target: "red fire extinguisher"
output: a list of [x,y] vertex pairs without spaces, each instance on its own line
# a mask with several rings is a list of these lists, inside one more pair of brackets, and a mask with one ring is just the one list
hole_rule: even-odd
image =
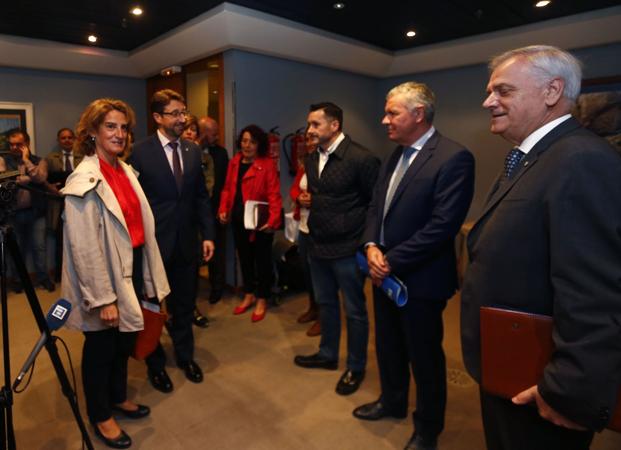
[[304,155],[306,153],[305,132],[305,127],[301,127],[296,132],[288,135],[282,140],[283,152],[287,161],[290,175],[295,176],[299,168],[299,159],[300,155]]
[[274,159],[277,167],[280,172],[280,161],[279,157],[280,151],[280,135],[277,130],[280,127],[276,126],[269,130],[268,135],[268,153],[270,157]]

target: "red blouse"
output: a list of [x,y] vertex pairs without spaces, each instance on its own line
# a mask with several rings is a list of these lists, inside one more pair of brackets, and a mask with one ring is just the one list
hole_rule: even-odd
[[111,188],[121,208],[130,236],[133,248],[144,245],[144,230],[141,212],[140,202],[128,178],[120,164],[117,164],[116,169],[103,159],[99,158],[100,164],[100,169],[104,177]]

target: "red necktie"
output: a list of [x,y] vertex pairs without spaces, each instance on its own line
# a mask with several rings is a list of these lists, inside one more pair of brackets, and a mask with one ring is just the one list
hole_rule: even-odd
[[177,150],[178,146],[178,142],[170,142],[169,144],[173,151],[173,172],[179,194],[181,193],[182,186],[183,182],[183,174],[181,166],[179,154]]

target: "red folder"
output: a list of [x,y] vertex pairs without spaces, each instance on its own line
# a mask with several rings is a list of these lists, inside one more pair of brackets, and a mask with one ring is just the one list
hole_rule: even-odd
[[[552,336],[553,324],[552,317],[548,316],[490,307],[480,307],[481,348],[481,380],[483,390],[491,394],[509,399],[524,390],[538,383],[542,377],[544,369],[550,359],[554,349]],[[620,390],[616,407],[608,428],[621,433],[621,392]]]

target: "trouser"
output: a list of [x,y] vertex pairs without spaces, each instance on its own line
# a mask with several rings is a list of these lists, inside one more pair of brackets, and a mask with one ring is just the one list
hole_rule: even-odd
[[482,417],[487,450],[585,450],[589,448],[594,436],[593,431],[577,431],[557,426],[539,416],[537,408],[532,405],[515,405],[509,400],[485,393],[481,389],[480,393]]
[[310,237],[308,233],[299,232],[298,239],[298,248],[300,257],[302,261],[302,268],[303,268],[305,284],[309,294],[310,309],[317,309],[318,307],[315,299],[310,266],[310,255],[309,253]]
[[417,434],[427,440],[435,440],[443,429],[447,395],[445,355],[442,348],[443,332],[442,313],[446,305],[446,299],[428,299],[410,298],[407,304],[400,308],[379,289],[373,287],[376,331],[376,349],[381,387],[381,402],[397,414],[406,414],[408,407],[408,397],[410,382],[410,367],[416,384],[416,407],[413,413],[414,426]]
[[[194,349],[194,340],[192,326],[197,290],[197,274],[198,266],[196,262],[187,263],[178,246],[173,256],[169,261],[165,262],[165,269],[171,291],[166,300],[167,309],[171,316],[171,321],[168,331],[172,340],[177,364],[181,365],[193,361]],[[155,350],[145,359],[149,370],[157,372],[164,370],[166,362],[166,356],[160,342]]]
[[256,231],[254,234],[254,241],[250,241],[250,237],[253,232],[245,229],[243,223],[234,221],[233,224],[233,233],[242,273],[244,293],[249,294],[254,293],[257,298],[270,298],[273,279],[272,250],[273,234]]
[[225,286],[226,270],[226,234],[227,226],[216,222],[215,227],[215,242],[214,240],[215,249],[214,254],[208,264],[209,272],[209,279],[211,286],[210,297],[219,297],[221,296]]
[[84,332],[85,338],[82,359],[82,373],[88,418],[93,423],[103,422],[112,416],[111,405],[123,403],[126,399],[127,389],[127,369],[128,359],[133,350],[137,332],[120,332],[118,327],[98,331]]
[[[46,220],[45,216],[40,214],[33,208],[28,208],[15,211],[14,216],[11,221],[15,237],[22,255],[23,260],[27,265],[27,256],[29,252],[31,255],[36,277],[35,282],[40,283],[49,278],[47,271],[46,232]],[[17,278],[17,273],[11,258],[9,268],[12,276]]]
[[319,306],[322,335],[319,350],[320,355],[329,360],[337,361],[339,356],[339,345],[341,328],[339,288],[343,293],[347,324],[347,368],[357,372],[365,370],[367,358],[367,351],[369,328],[365,297],[363,292],[364,278],[357,265],[355,256],[333,259],[324,259],[311,256],[310,265],[315,296]]

